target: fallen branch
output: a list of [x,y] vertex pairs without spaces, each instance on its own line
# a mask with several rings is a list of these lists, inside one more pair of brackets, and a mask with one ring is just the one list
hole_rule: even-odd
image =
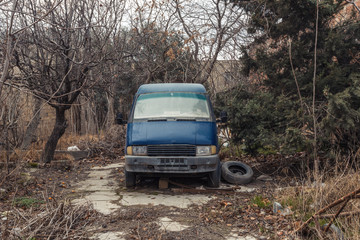
[[171,191],[173,191],[175,193],[184,193],[201,194],[213,194],[211,193],[218,194],[225,194],[233,193],[237,192],[235,191],[236,189],[235,188],[227,189],[205,189],[187,188],[172,188]]
[[325,234],[329,229],[332,224],[339,215],[343,210],[347,204],[350,200],[350,198],[348,198],[343,204],[338,211],[333,217],[325,228],[324,230]]
[[[356,215],[360,215],[360,211],[355,211],[351,212],[344,212],[339,214],[338,217],[346,217]],[[324,214],[320,216],[322,217],[320,218],[332,218],[337,214]]]
[[183,193],[217,193],[221,192],[226,193],[232,193],[236,191],[237,189],[241,189],[241,187],[222,188],[213,188],[197,189],[191,186],[175,182],[171,180],[168,180],[168,182],[174,185],[183,188],[181,189],[175,189],[177,188],[170,189],[174,192]]
[[176,186],[177,186],[188,189],[193,189],[193,187],[183,184],[175,182],[171,180],[168,181],[168,182]]
[[0,186],[2,186],[5,182],[8,177],[9,177],[18,170],[20,169],[20,166],[16,166],[14,170],[13,168],[13,171],[12,171],[6,175],[4,177],[0,183]]
[[96,211],[94,211],[91,205],[80,205],[72,206],[69,201],[62,202],[58,204],[52,201],[53,202],[47,202],[46,207],[44,205],[42,213],[35,215],[31,212],[24,212],[15,208],[16,211],[13,211],[15,218],[19,220],[16,225],[12,226],[11,229],[17,228],[21,230],[17,231],[12,231],[9,226],[4,233],[10,234],[8,238],[14,237],[20,239],[44,238],[45,239],[84,239],[86,235],[85,227],[95,220],[98,215]]
[[318,211],[314,214],[305,222],[297,229],[292,233],[295,234],[300,231],[306,226],[314,219],[317,217],[321,217],[320,215],[330,209],[339,204],[343,202],[348,201],[351,199],[358,198],[358,196],[360,192],[360,188],[346,195],[335,201],[323,208]]

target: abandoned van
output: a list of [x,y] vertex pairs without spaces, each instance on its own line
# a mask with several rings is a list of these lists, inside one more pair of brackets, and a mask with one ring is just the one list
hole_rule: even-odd
[[[140,86],[135,96],[130,114],[127,123],[127,129],[125,153],[125,181],[128,188],[136,185],[136,176],[144,175],[153,176],[181,177],[184,176],[207,176],[208,180],[208,185],[212,187],[218,187],[221,173],[220,162],[218,155],[218,145],[216,121],[210,100],[203,85],[199,84],[171,83],[163,84],[147,84]],[[124,123],[121,118],[116,120],[120,123]]]

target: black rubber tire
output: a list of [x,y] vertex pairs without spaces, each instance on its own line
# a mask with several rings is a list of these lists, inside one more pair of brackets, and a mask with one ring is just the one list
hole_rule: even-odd
[[125,170],[124,169],[125,173],[125,186],[128,187],[134,187],[136,184],[136,174],[132,172],[129,172]]
[[253,171],[250,166],[247,165],[241,162],[233,161],[227,161],[229,162],[224,162],[222,165],[222,177],[228,182],[234,184],[246,184],[252,181],[253,175]]
[[221,174],[221,166],[220,162],[219,162],[216,170],[210,173],[209,172],[208,181],[208,186],[212,188],[218,188],[220,186]]

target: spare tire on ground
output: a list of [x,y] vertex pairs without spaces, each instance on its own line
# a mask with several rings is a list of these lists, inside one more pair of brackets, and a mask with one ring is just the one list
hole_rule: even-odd
[[235,184],[246,184],[252,181],[253,175],[253,171],[250,166],[249,166],[244,163],[236,161],[227,161],[229,162],[224,162],[222,165],[222,176],[227,182]]

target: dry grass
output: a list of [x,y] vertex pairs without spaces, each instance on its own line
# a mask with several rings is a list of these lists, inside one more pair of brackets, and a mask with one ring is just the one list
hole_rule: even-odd
[[70,134],[66,134],[60,138],[59,143],[58,141],[57,149],[67,149],[68,147],[76,145],[77,146],[80,148],[81,147],[87,143],[92,142],[97,142],[101,141],[104,137],[104,134],[101,133],[97,135],[82,135]]
[[72,206],[69,202],[66,201],[59,203],[44,197],[44,201],[38,202],[43,204],[38,210],[34,210],[31,206],[29,210],[15,207],[6,214],[7,219],[1,228],[0,238],[3,239],[84,239],[88,238],[87,233],[87,227],[93,223],[98,216],[98,212],[94,211],[91,205]]
[[[101,133],[93,135],[89,134],[85,135],[79,135],[72,133],[65,133],[59,140],[57,145],[57,149],[62,150],[67,149],[68,147],[76,145],[76,146],[80,146],[82,147],[86,145],[86,143],[92,143],[102,141],[104,140],[106,135],[105,133]],[[38,139],[39,139],[37,142],[33,143],[29,149],[29,150],[33,150],[35,151],[44,149],[47,140],[47,136],[39,136]]]
[[98,134],[90,135],[92,134],[83,135],[79,135],[68,133],[61,137],[57,145],[57,149],[67,149],[67,147],[76,145],[82,150],[87,148],[98,143],[103,142],[111,143],[115,145],[123,145],[124,143],[126,131],[124,126],[114,125],[105,131],[102,131]]
[[[360,188],[360,169],[346,169],[341,172],[330,177],[321,176],[313,183],[297,187],[290,187],[278,192],[276,198],[283,206],[291,208],[293,212],[294,223],[294,228],[298,228],[300,224],[308,219],[317,211],[344,196]],[[346,239],[360,239],[360,214],[350,216],[337,218],[334,223],[339,229],[341,229]],[[342,212],[360,212],[360,198],[350,200]],[[337,213],[342,204],[328,210],[325,214],[328,215]],[[319,219],[319,224],[323,225],[329,222],[331,218],[321,217]],[[314,229],[316,224],[313,222],[308,226]],[[319,235],[313,238],[309,239],[318,239]]]
[[[104,131],[98,134],[94,135],[89,134],[87,135],[78,135],[70,133],[67,133],[60,138],[57,146],[57,150],[65,150],[71,146],[76,146],[82,150],[90,150],[91,153],[98,152],[99,148],[103,150],[105,149],[110,151],[114,148],[123,148],[125,140],[125,129],[123,126],[115,125],[108,129],[105,133]],[[35,162],[39,162],[41,155],[41,151],[45,148],[46,141],[42,140],[39,140],[31,145],[28,150],[13,149],[9,152],[3,149],[0,149],[0,170],[6,165],[6,161],[12,164],[11,166],[17,166],[23,164],[30,164]],[[71,160],[74,158],[70,155],[66,154],[57,154],[54,156],[54,160],[62,160],[64,159]],[[45,136],[41,136],[37,139],[41,139]]]

